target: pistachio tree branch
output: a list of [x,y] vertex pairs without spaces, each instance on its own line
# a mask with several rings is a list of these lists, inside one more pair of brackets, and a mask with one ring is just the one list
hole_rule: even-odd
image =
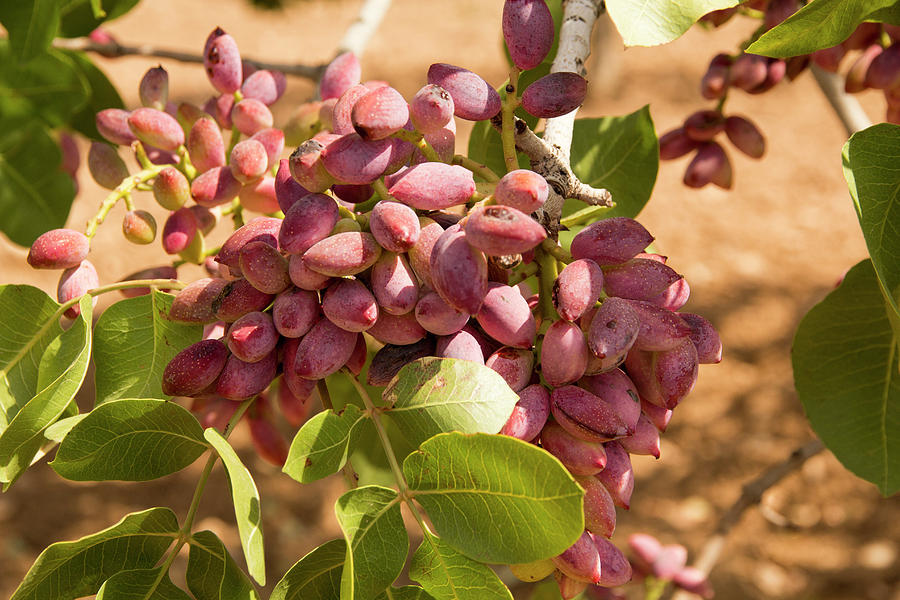
[[[576,72],[583,77],[587,76],[585,64],[591,50],[592,31],[595,23],[605,9],[602,0],[567,0],[564,4],[564,11],[560,32],[558,50],[549,72]],[[543,137],[551,144],[559,147],[561,156],[567,163],[569,160],[573,129],[577,108],[569,113],[547,120]]]
[[[582,182],[572,170],[567,159],[562,156],[560,148],[537,136],[522,119],[515,118],[515,143],[518,150],[529,157],[532,170],[542,175],[547,181],[550,187],[550,196],[542,209],[537,213],[539,221],[554,239],[558,233],[563,201],[567,198],[573,198],[594,206],[613,206],[612,197],[608,190],[601,188],[595,188]],[[500,116],[498,115],[491,120],[493,126],[499,131],[501,126]]]
[[[560,220],[563,204],[566,198],[574,198],[594,206],[612,206],[612,198],[607,190],[594,188],[580,181],[570,167],[570,151],[576,110],[565,115],[547,120],[544,137],[539,139],[521,119],[515,119],[515,144],[517,149],[529,157],[532,169],[546,178],[550,188],[550,194],[546,203],[537,213],[538,220],[554,239],[560,227]],[[563,20],[560,31],[558,49],[550,72],[575,72],[585,76],[585,63],[589,55],[594,24],[605,9],[603,0],[565,0],[563,10]],[[496,117],[491,123],[500,130],[501,121]]]
[[[112,41],[105,43],[99,43],[87,38],[76,38],[72,39],[58,38],[53,41],[53,47],[71,50],[95,53],[111,59],[126,56],[139,56],[168,59],[182,62],[203,64],[203,55],[156,47],[150,44],[128,45]],[[391,4],[391,0],[365,0],[362,5],[356,18],[348,28],[338,46],[336,54],[350,51],[359,56],[363,54],[372,36],[377,29]],[[259,69],[273,70],[318,82],[328,63],[314,65],[270,62],[243,57],[243,61]]]
[[[744,484],[741,495],[720,518],[713,533],[702,549],[693,566],[708,575],[722,554],[728,536],[733,527],[737,525],[746,510],[760,503],[763,493],[778,483],[786,476],[800,468],[808,459],[824,450],[825,446],[820,439],[814,439],[794,450],[785,460],[774,465],[758,477]],[[684,591],[677,591],[671,600],[691,600],[697,597]]]
[[[139,56],[174,60],[180,62],[203,64],[203,55],[156,47],[150,44],[130,45],[123,44],[113,41],[106,43],[99,43],[87,38],[56,38],[53,42],[53,47],[71,50],[95,53],[108,58],[117,58],[127,56]],[[243,61],[259,69],[277,70],[286,74],[317,81],[324,69],[326,64],[314,65],[279,63],[268,62],[250,58],[243,58]]]
[[339,44],[337,53],[352,52],[358,56],[362,55],[370,40],[380,24],[391,4],[391,0],[365,0],[359,11],[355,20],[348,28]]
[[871,126],[872,122],[856,98],[845,92],[844,87],[844,78],[836,74],[827,72],[816,65],[811,63],[810,68],[818,85],[847,131],[848,136],[856,132]]

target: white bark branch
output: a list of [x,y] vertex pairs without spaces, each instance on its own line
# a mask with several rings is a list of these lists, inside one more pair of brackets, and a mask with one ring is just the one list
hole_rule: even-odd
[[345,52],[352,52],[359,57],[363,54],[370,40],[382,21],[391,4],[391,0],[365,0],[354,21],[348,28],[338,46],[337,54]]
[[[567,0],[564,5],[564,12],[560,32],[558,50],[551,67],[551,73],[562,72],[575,72],[583,77],[587,75],[585,64],[591,50],[592,31],[596,21],[602,13],[602,2],[598,0]],[[574,122],[577,109],[565,115],[548,120],[545,127],[544,138],[554,145],[560,147],[560,157],[569,163]]]
[[812,63],[810,68],[820,88],[844,126],[848,136],[872,125],[871,121],[856,98],[844,92],[844,78],[836,74],[827,72]]

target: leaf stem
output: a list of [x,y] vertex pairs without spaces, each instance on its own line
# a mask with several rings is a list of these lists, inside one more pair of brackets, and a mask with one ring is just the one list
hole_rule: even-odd
[[416,146],[422,154],[426,157],[428,161],[437,162],[443,162],[437,152],[425,138],[422,133],[410,131],[405,129],[401,129],[390,136],[408,142]]
[[[152,593],[160,583],[184,545],[189,540],[192,528],[206,484],[214,466],[218,459],[218,454],[210,448],[210,453],[202,471],[184,522],[180,528],[174,546],[167,556],[165,561],[160,568],[160,572],[148,593]],[[222,436],[227,439],[237,423],[255,399],[254,397],[242,402],[225,427]]]
[[381,410],[375,406],[364,386],[344,367],[344,372],[348,375],[354,387],[364,403],[371,417],[388,460],[389,465],[398,485],[399,497],[406,505],[424,533],[429,534],[430,530],[418,508],[414,503],[410,494],[408,484],[396,458],[389,438],[383,424],[380,419]]
[[500,178],[495,172],[486,165],[473,160],[469,157],[457,154],[452,158],[452,164],[462,166],[489,182],[497,182]]
[[130,196],[131,191],[139,185],[155,178],[162,170],[171,165],[153,165],[143,169],[139,172],[126,178],[112,191],[108,194],[101,204],[97,212],[88,222],[85,230],[85,234],[88,238],[92,238],[96,233],[99,226],[119,200]]
[[510,70],[510,74],[509,81],[506,87],[506,96],[502,103],[501,114],[502,119],[501,130],[501,138],[505,164],[508,172],[518,169],[518,159],[516,151],[515,138],[515,110],[519,103],[517,85],[518,87],[519,70],[513,65]]
[[387,187],[382,179],[377,179],[371,184],[376,193],[381,200],[386,201],[390,201],[394,199],[389,192]]
[[589,206],[573,213],[565,217],[561,218],[560,223],[562,227],[568,228],[590,222],[600,217],[605,213],[609,212],[612,207],[602,206]]
[[[358,474],[356,473],[348,456],[347,460],[341,471],[348,489],[355,489],[358,485]],[[317,383],[317,389],[324,409],[334,411],[334,406],[325,379],[320,379]]]

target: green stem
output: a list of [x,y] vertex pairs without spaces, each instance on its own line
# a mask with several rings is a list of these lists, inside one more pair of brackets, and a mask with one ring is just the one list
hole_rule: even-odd
[[[341,471],[348,489],[355,489],[358,485],[358,476],[353,467],[349,457]],[[324,409],[334,411],[333,403],[326,383],[324,379],[320,379],[317,383],[317,388]]]
[[437,152],[425,138],[423,134],[416,132],[409,131],[405,129],[401,129],[390,136],[397,138],[415,145],[428,161],[435,162],[443,162]]
[[133,189],[139,185],[153,179],[165,168],[170,165],[152,165],[135,174],[130,176],[125,179],[113,190],[106,196],[97,212],[88,222],[85,230],[85,234],[88,238],[92,238],[96,233],[99,226],[119,200],[128,197]]
[[[179,529],[175,544],[167,556],[165,562],[161,565],[159,574],[149,592],[153,592],[165,576],[181,549],[191,536],[191,531],[207,481],[218,458],[218,454],[210,449],[210,453],[202,471],[186,516],[183,524]],[[243,401],[224,428],[223,437],[227,439],[234,427],[255,399],[256,397]]]
[[544,251],[550,254],[559,261],[567,264],[573,262],[573,257],[568,251],[557,244],[557,242],[548,238],[542,242],[541,247]]
[[544,251],[543,246],[535,250],[535,259],[538,264],[539,290],[539,304],[542,318],[546,322],[553,320],[557,320],[558,316],[552,302],[553,292],[553,288],[555,281],[558,276],[558,268],[557,259],[551,253]]
[[488,182],[497,182],[500,178],[495,172],[486,165],[477,162],[469,158],[469,157],[457,154],[452,158],[452,164],[462,166]]
[[668,581],[663,579],[658,579],[652,576],[648,576],[645,580],[645,595],[644,600],[659,600],[663,595],[668,585]]
[[518,84],[519,70],[514,66],[510,70],[510,75],[509,82],[506,87],[506,96],[503,102],[501,112],[502,121],[501,124],[501,138],[505,164],[508,172],[518,169],[518,159],[515,146],[515,111],[519,103],[518,92],[517,88]]
[[513,286],[527,279],[532,276],[537,274],[538,270],[538,266],[536,262],[532,261],[532,262],[518,266],[509,278],[508,285]]
[[390,201],[394,200],[394,199],[389,192],[387,187],[382,179],[377,179],[371,184],[380,199],[384,201]]
[[179,160],[177,167],[186,177],[189,181],[193,181],[198,175],[197,169],[193,165],[191,161],[185,145],[180,145],[177,151],[177,155],[179,156]]
[[406,503],[411,513],[424,533],[431,533],[418,508],[412,500],[408,485],[394,453],[391,443],[380,417],[381,409],[375,407],[365,387],[344,367],[344,372],[348,375],[354,387],[366,406],[367,411],[371,417],[377,433],[385,452],[390,467],[398,486],[400,499]]
[[153,168],[154,164],[150,160],[147,154],[142,142],[138,141],[133,143],[132,147],[135,153],[136,158],[142,169],[146,169]]
[[562,227],[569,228],[596,220],[606,213],[610,211],[612,207],[600,206],[590,206],[579,210],[561,219],[560,223]]
[[232,126],[231,134],[226,154],[226,162],[230,161],[230,156],[233,149],[235,145],[239,142],[241,137],[241,133],[236,127]]

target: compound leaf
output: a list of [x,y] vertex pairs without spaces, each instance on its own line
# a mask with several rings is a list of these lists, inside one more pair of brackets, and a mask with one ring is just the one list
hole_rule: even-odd
[[[64,227],[75,195],[74,183],[70,177],[59,169],[61,158],[60,148],[50,136],[47,127],[38,121],[4,114],[3,88],[2,75],[4,57],[0,51],[0,116],[0,130],[4,132],[0,139],[0,229],[12,242],[21,246],[30,246],[39,235],[51,229]],[[24,316],[16,312],[11,314],[19,319]]]
[[871,260],[864,260],[850,270],[839,287],[808,312],[799,325],[793,344],[792,359],[796,389],[813,429],[844,466],[858,476],[876,484],[885,497],[900,490],[900,373],[898,369],[898,335],[891,327],[889,313],[894,312],[885,303]]
[[78,481],[101,481],[110,480],[147,481],[173,473],[193,463],[208,447],[203,438],[203,429],[191,413],[175,403],[153,399],[122,399],[99,405],[70,431],[61,444],[54,460],[50,465],[61,477]]
[[[81,312],[69,329],[61,333],[46,345],[37,365],[35,387],[36,393],[15,415],[0,435],[0,481],[11,485],[27,468],[45,440],[43,433],[46,428],[64,416],[72,403],[75,395],[85,378],[91,353],[92,332],[91,328],[92,298],[86,295],[79,300]],[[59,325],[45,323],[46,329],[53,329]],[[26,352],[34,347],[24,346],[22,350]]]
[[817,0],[808,4],[777,26],[769,30],[747,48],[747,52],[766,56],[784,58],[806,54],[840,44],[864,21],[878,11],[895,5],[895,0]]
[[160,568],[152,569],[137,569],[121,571],[114,575],[103,584],[98,592],[95,600],[191,600],[187,593],[174,585],[171,581],[167,573],[160,578]]
[[709,12],[735,6],[739,0],[606,0],[606,8],[626,46],[653,46],[670,42],[678,38],[690,28],[700,17]]
[[325,543],[310,552],[293,565],[273,589],[270,600],[303,600],[309,598],[324,600],[340,600],[341,575],[346,554],[346,543],[344,539],[335,539]]
[[390,418],[412,444],[417,445],[436,434],[449,431],[497,433],[508,419],[518,398],[501,376],[490,368],[470,361],[446,358],[426,357],[405,365],[384,390],[383,397],[386,407],[384,414]]
[[447,433],[435,436],[424,443],[404,461],[403,470],[413,496],[427,511],[438,535],[448,544],[478,562],[507,564],[524,563],[558,555],[574,543],[583,531],[582,490],[558,460],[545,451],[529,443],[502,435]]
[[426,532],[421,544],[413,556],[410,566],[410,578],[418,582],[437,600],[513,600],[510,591],[490,568],[465,556],[441,539]]
[[48,49],[57,32],[60,20],[60,3],[56,0],[20,0],[0,3],[0,22],[7,31],[11,48],[15,59],[20,62],[25,62],[39,55]]
[[843,153],[844,173],[847,180],[870,256],[879,280],[895,316],[892,320],[896,335],[900,336],[900,236],[900,176],[897,172],[895,165],[900,156],[900,127],[889,124],[879,124],[854,134],[844,147]]
[[339,413],[332,410],[324,410],[308,420],[297,433],[291,445],[283,471],[300,483],[308,483],[338,472],[345,464],[349,455],[354,449],[356,441],[365,429],[372,428],[371,419],[355,405],[349,404]]
[[341,599],[348,600],[372,598],[391,584],[399,575],[406,561],[409,543],[407,533],[402,519],[398,494],[394,489],[371,485],[350,490],[340,497],[335,506],[335,513],[347,543],[347,549],[341,581]]
[[244,554],[250,575],[261,585],[265,585],[264,549],[259,494],[252,476],[228,442],[218,431],[208,427],[204,432],[204,437],[219,454],[225,467],[232,496],[237,524]]
[[116,302],[105,310],[96,324],[94,358],[96,364],[95,377],[98,403],[120,398],[169,398],[161,391],[162,374],[167,364],[179,351],[201,339],[202,327],[174,322],[166,318],[174,296],[160,291],[156,291],[149,294]]
[[171,543],[178,535],[178,523],[175,515],[170,509],[158,507],[128,515],[112,527],[75,541],[52,544],[41,553],[10,600],[66,600],[96,594],[103,582],[119,572],[128,569],[152,568],[162,556]]
[[[603,217],[620,216],[635,217],[649,200],[657,176],[659,161],[658,141],[648,105],[629,115],[575,120],[571,153],[573,170],[582,181],[594,187],[609,189],[616,206],[604,213]],[[584,203],[570,201],[566,215],[574,209],[584,208]]]
[[197,600],[259,600],[259,596],[250,581],[237,565],[217,536],[212,531],[201,531],[194,534],[189,541],[190,549],[186,577],[188,588]]

